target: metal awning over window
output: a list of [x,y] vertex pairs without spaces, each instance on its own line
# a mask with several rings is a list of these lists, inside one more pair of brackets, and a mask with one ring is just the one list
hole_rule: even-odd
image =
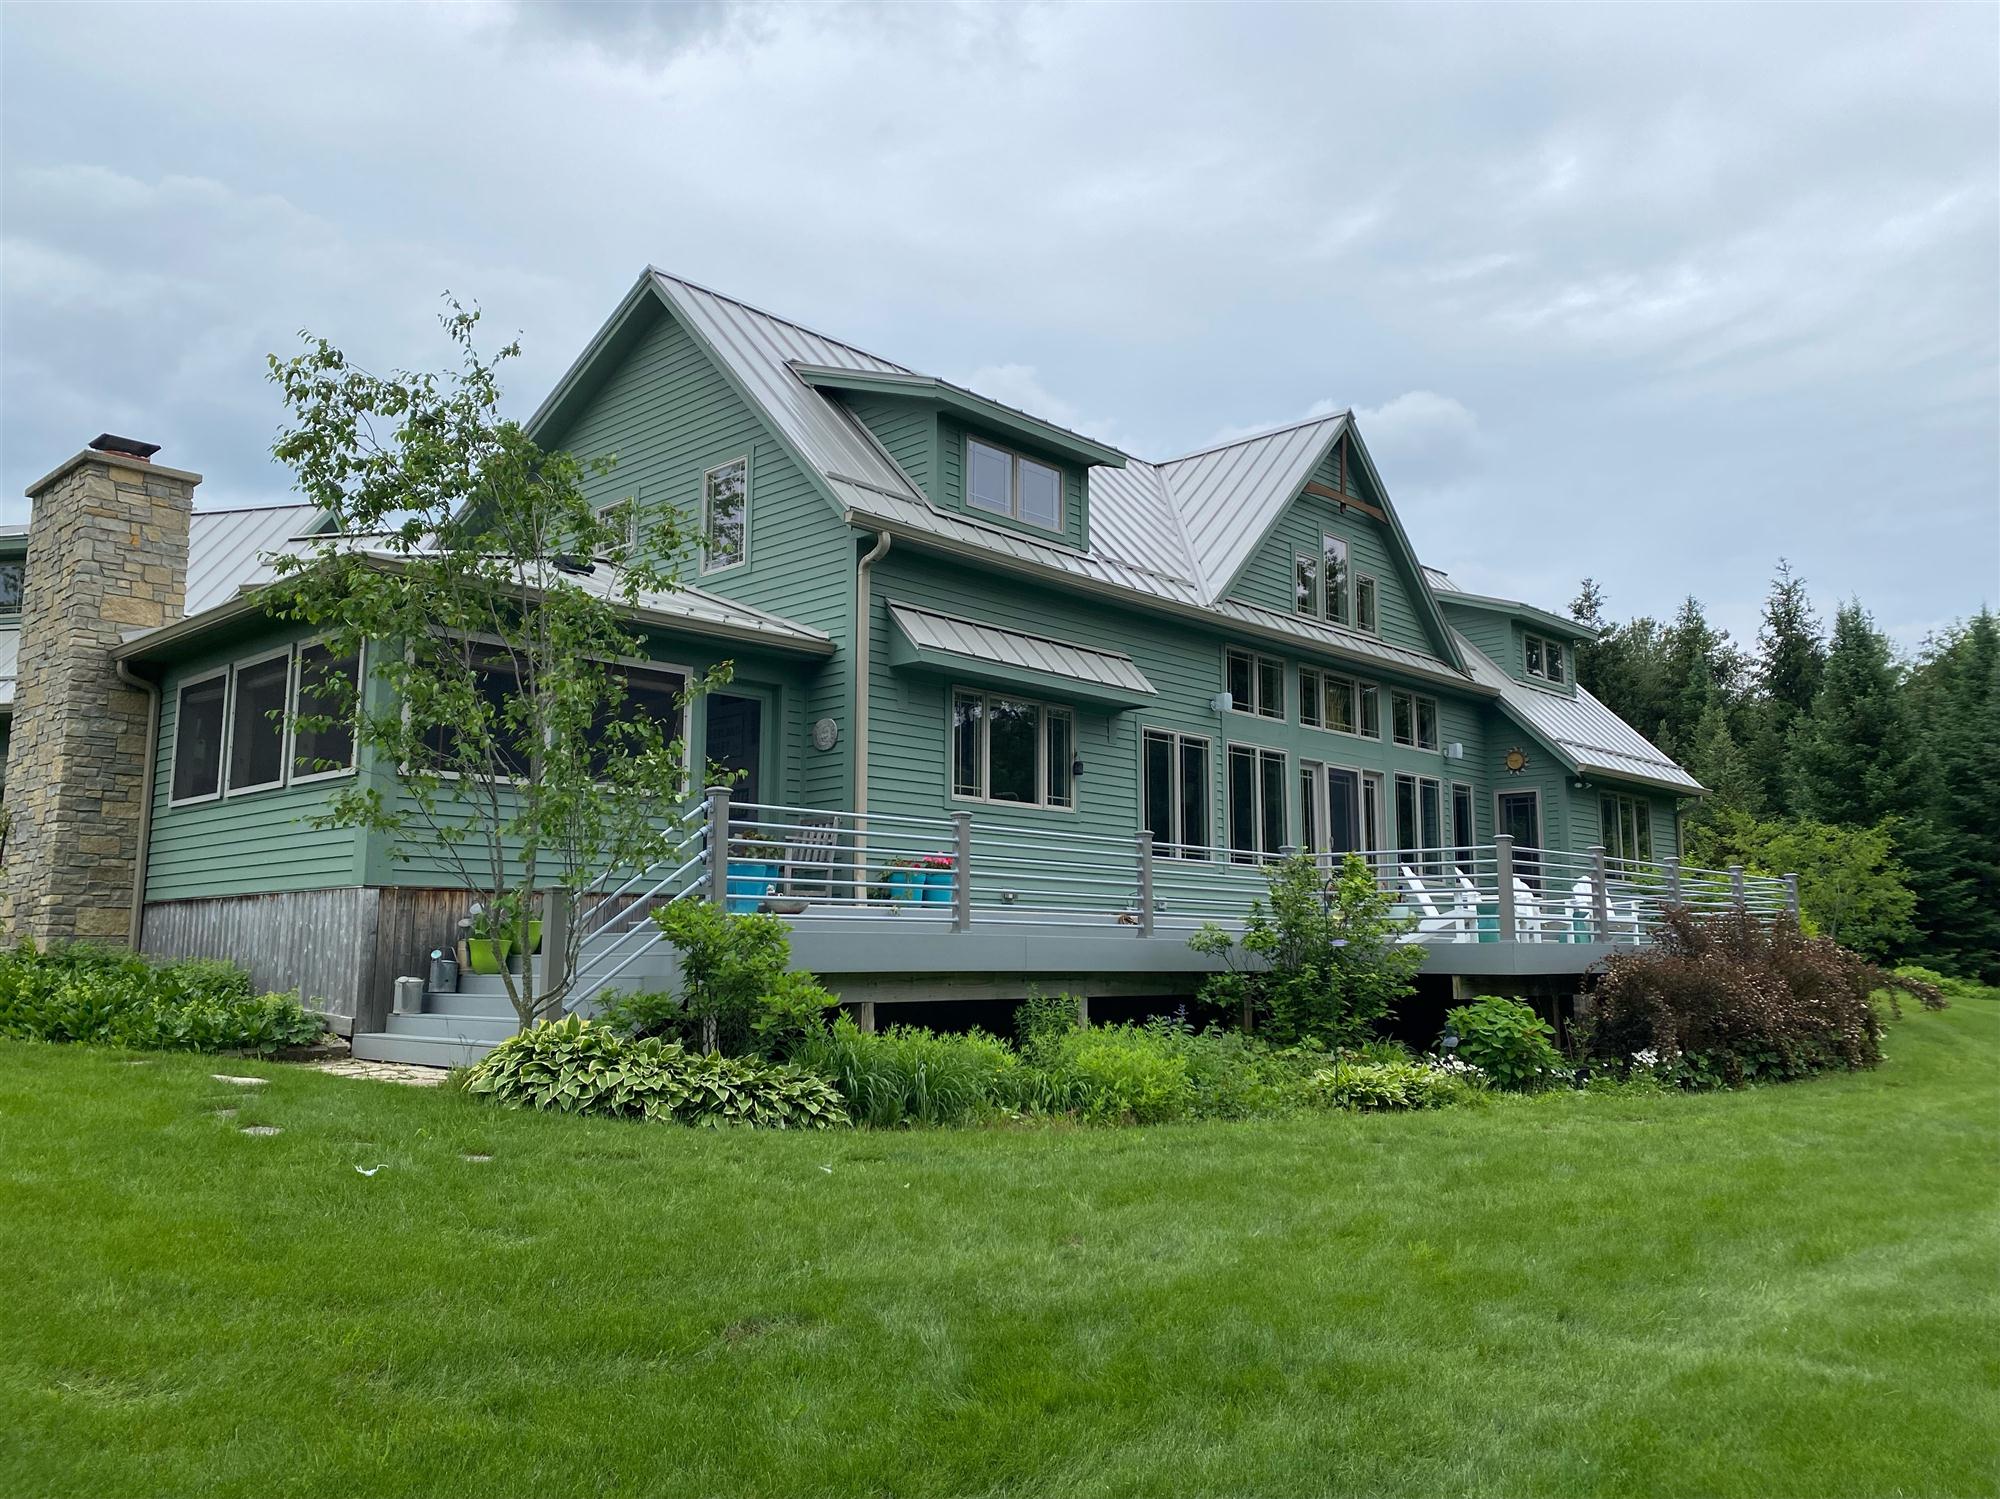
[[960,680],[997,685],[1059,698],[1125,707],[1137,706],[1157,696],[1156,690],[1130,656],[991,625],[907,604],[888,603],[892,629],[889,656],[894,667],[943,673]]

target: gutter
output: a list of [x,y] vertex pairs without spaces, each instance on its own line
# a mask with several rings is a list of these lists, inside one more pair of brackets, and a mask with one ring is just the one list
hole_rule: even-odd
[[859,834],[865,841],[865,816],[868,806],[868,769],[872,602],[871,575],[873,566],[889,553],[893,539],[888,530],[879,530],[872,548],[859,559],[856,569],[856,614],[854,636],[856,687],[853,740],[855,762],[852,800]]
[[125,659],[116,659],[116,674],[122,683],[146,694],[148,701],[147,730],[137,844],[130,908],[128,941],[132,952],[139,952],[142,936],[144,904],[156,787],[156,768],[162,693],[159,685],[136,674]]

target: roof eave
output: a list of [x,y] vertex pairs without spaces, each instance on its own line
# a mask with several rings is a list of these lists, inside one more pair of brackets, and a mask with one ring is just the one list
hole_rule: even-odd
[[1086,466],[1121,468],[1128,462],[1126,453],[932,376],[853,370],[789,361],[790,368],[802,381],[815,388],[889,395],[925,401],[950,410],[1018,440],[1028,441]]
[[1603,632],[1590,626],[1522,601],[1456,591],[1445,591],[1437,595],[1441,606],[1459,605],[1481,611],[1520,617],[1584,643],[1595,642]]

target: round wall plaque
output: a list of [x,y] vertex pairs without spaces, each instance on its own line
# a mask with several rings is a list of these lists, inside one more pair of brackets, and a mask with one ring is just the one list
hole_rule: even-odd
[[815,749],[822,752],[830,750],[839,742],[839,728],[837,723],[832,717],[822,717],[814,722],[811,731],[811,741]]

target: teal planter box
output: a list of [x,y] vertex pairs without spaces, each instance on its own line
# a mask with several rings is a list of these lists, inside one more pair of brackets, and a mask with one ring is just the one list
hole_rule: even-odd
[[771,894],[779,880],[780,870],[776,864],[757,861],[730,859],[728,867],[726,909],[733,914],[752,914],[760,902]]
[[951,903],[954,895],[952,870],[932,868],[920,872],[924,882],[923,900],[932,903]]
[[892,901],[907,903],[921,902],[925,897],[925,871],[911,868],[893,868],[885,871],[884,882]]
[[1500,940],[1497,902],[1478,902],[1476,909],[1476,924],[1477,941],[1484,943],[1492,943]]

